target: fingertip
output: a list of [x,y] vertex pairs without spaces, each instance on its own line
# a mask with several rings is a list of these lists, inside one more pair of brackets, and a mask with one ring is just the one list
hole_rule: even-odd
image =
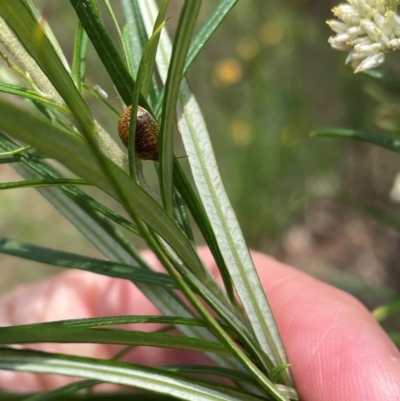
[[373,318],[368,310],[354,297],[262,254],[254,253],[253,257],[284,342],[297,388],[302,399],[309,401],[378,400],[400,400],[400,353],[383,330]]

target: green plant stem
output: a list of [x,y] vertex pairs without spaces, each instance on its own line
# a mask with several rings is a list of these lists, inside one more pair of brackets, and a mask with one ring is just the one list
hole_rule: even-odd
[[177,266],[173,267],[171,264],[171,260],[165,257],[165,252],[159,252],[159,250],[162,246],[153,234],[153,237],[150,242],[154,243],[154,242],[158,243],[158,246],[152,246],[157,252],[157,256],[167,271],[176,282],[186,297],[203,319],[209,323],[211,329],[217,336],[231,351],[235,355],[245,368],[267,392],[274,400],[285,401],[290,401],[278,391],[273,383],[269,380],[237,345],[219,324],[189,287],[186,282],[181,276],[176,269]]
[[201,0],[192,0],[184,3],[181,14],[172,51],[168,74],[165,86],[165,92],[160,129],[160,162],[161,194],[163,205],[167,213],[171,216],[173,215],[173,134],[176,112],[176,108],[185,60],[190,43],[194,27],[201,4]]

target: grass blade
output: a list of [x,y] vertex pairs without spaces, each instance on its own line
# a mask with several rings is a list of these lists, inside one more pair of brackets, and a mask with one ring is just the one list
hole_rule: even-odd
[[171,56],[167,79],[165,85],[165,93],[163,101],[163,107],[160,131],[160,166],[161,192],[164,208],[171,217],[173,214],[173,136],[176,111],[176,106],[184,65],[198,13],[201,5],[201,0],[193,0],[184,4],[181,14],[176,34]]
[[13,30],[25,47],[54,86],[66,103],[83,129],[87,132],[93,132],[94,128],[94,123],[92,115],[89,109],[76,88],[72,79],[69,73],[65,68],[53,46],[45,34],[43,28],[37,21],[23,0],[16,0],[12,2],[5,0],[0,0],[0,14]]
[[197,196],[186,177],[178,161],[175,158],[174,165],[175,169],[174,174],[174,183],[182,196],[205,240],[210,249],[217,264],[229,299],[231,300],[232,304],[235,304],[236,300],[232,281],[229,272],[219,248],[218,243],[207,215],[202,204],[199,200]]
[[[98,55],[112,80],[114,85],[125,104],[130,104],[132,97],[132,90],[134,86],[134,81],[117,50],[109,35],[90,0],[70,0],[71,4],[74,8],[86,32]],[[144,108],[149,108],[145,99],[141,96],[140,103]]]
[[316,137],[334,137],[347,138],[359,141],[373,144],[400,154],[400,140],[398,139],[390,138],[349,129],[320,129],[311,132],[309,136]]
[[71,73],[74,80],[77,86],[78,90],[82,95],[83,91],[83,84],[85,80],[86,66],[86,57],[88,45],[88,39],[87,35],[82,26],[81,22],[79,20],[75,37],[75,41]]
[[[60,161],[73,172],[97,186],[111,196],[119,200],[119,195],[110,181],[97,167],[98,161],[84,142],[68,132],[53,126],[48,122],[32,115],[7,102],[0,100],[0,106],[3,112],[0,116],[0,128],[19,139],[31,144],[44,153]],[[121,185],[123,185],[129,195],[129,201],[142,220],[160,235],[180,256],[186,265],[194,271],[205,271],[197,254],[190,243],[171,219],[165,213],[156,201],[150,196],[123,171],[108,160],[103,160]]]
[[0,369],[32,372],[58,374],[97,380],[100,376],[103,382],[119,384],[164,394],[187,401],[195,401],[199,400],[208,401],[257,401],[260,397],[253,397],[238,390],[216,385],[212,386],[205,382],[192,378],[188,379],[180,375],[158,369],[150,368],[137,365],[113,361],[108,361],[39,352],[22,350],[6,349],[0,349]]
[[16,85],[4,83],[0,83],[0,92],[6,93],[29,99],[35,102],[38,102],[56,109],[60,111],[66,115],[70,115],[71,113],[69,109],[53,102],[45,97],[39,95],[36,91],[20,87]]
[[381,81],[381,82],[390,86],[394,88],[400,89],[400,82],[398,79],[388,76],[381,71],[375,70],[366,70],[364,73],[369,76],[377,80]]
[[52,390],[30,396],[23,395],[23,401],[49,401],[55,399],[61,401],[61,397],[67,396],[77,392],[81,390],[89,388],[101,383],[100,381],[96,380],[80,380],[82,381],[72,383]]
[[146,49],[142,54],[142,58],[146,57],[146,64],[147,68],[144,69],[144,74],[141,92],[146,99],[150,91],[152,85],[152,81],[155,68],[155,59],[156,55],[161,31],[160,27],[165,23],[164,21],[167,9],[169,4],[169,0],[164,0],[160,8],[154,27],[153,32],[149,40],[153,42],[151,46],[147,45],[149,48],[147,55]]
[[131,315],[126,316],[114,316],[95,318],[73,319],[50,322],[32,324],[28,325],[19,325],[22,327],[26,327],[29,331],[29,327],[35,327],[33,328],[52,326],[60,326],[72,328],[89,328],[102,327],[114,325],[139,324],[152,324],[157,323],[172,326],[184,325],[189,326],[204,326],[206,322],[196,319],[171,316],[137,315],[138,316]]
[[117,34],[117,37],[121,48],[123,51],[123,40],[122,33],[119,26],[118,21],[113,9],[109,0],[103,0],[104,2],[105,7],[110,18],[114,28]]
[[40,180],[27,180],[15,182],[0,183],[0,190],[14,189],[32,187],[41,187],[60,186],[64,186],[87,185],[92,185],[85,180],[77,179],[42,179]]
[[63,325],[47,325],[40,324],[34,325],[0,327],[0,345],[44,343],[74,343],[109,344],[113,344],[135,346],[145,346],[161,348],[172,348],[202,352],[207,352],[225,355],[229,355],[228,349],[220,343],[203,340],[185,336],[153,332],[145,332],[132,330],[114,329],[70,327]]
[[[191,66],[204,47],[231,10],[237,4],[238,0],[221,0],[214,9],[206,21],[201,27],[194,37],[191,43],[185,63],[183,74],[184,78]],[[162,102],[164,95],[164,91],[161,92],[157,106],[156,114],[158,115],[159,106]]]
[[[135,158],[136,126],[137,126],[137,114],[140,96],[142,92],[142,88],[145,88],[147,94],[149,89],[148,85],[150,85],[155,63],[155,57],[160,33],[164,25],[163,19],[165,14],[166,9],[164,6],[164,9],[160,11],[153,32],[153,34],[147,43],[143,51],[142,56],[137,75],[136,85],[133,90],[132,98],[130,122],[129,126],[128,149],[129,171],[130,175],[135,177],[136,181],[139,182],[139,176],[136,169]],[[146,83],[146,81],[150,76],[150,81]]]
[[[131,74],[135,76],[140,63],[140,57],[145,46],[148,40],[147,32],[144,26],[143,21],[138,4],[136,0],[122,0],[122,7],[124,11],[124,15],[126,22],[124,29],[124,35],[126,52],[128,59],[128,63],[133,64],[131,70],[136,72]],[[159,96],[158,84],[155,76],[153,74],[151,87],[149,93],[150,104],[154,107],[157,103]]]
[[137,2],[134,0],[122,0],[121,4],[126,23],[123,29],[124,45],[124,51],[126,56],[128,67],[132,76],[136,77],[140,62],[142,52],[148,40],[145,30],[142,28],[143,22],[140,17],[140,13],[137,13]]
[[[266,298],[235,215],[225,191],[218,170],[205,124],[197,104],[187,85],[182,82],[179,106],[183,105],[178,123],[186,151],[189,156],[191,170],[203,204],[204,205],[221,251],[238,295],[255,334],[261,347],[276,365],[286,364],[286,354],[273,315]],[[290,385],[291,381],[287,375],[285,383]]]
[[137,263],[129,265],[101,260],[66,252],[55,250],[34,245],[19,241],[12,240],[4,237],[0,237],[0,253],[6,254],[38,262],[66,268],[72,268],[112,277],[129,280],[135,283],[137,282],[155,285],[171,289],[176,288],[174,281],[166,274],[158,273],[148,269],[143,269],[141,265]]
[[189,50],[185,64],[183,72],[184,77],[193,63],[205,45],[235,5],[237,4],[238,0],[220,0],[206,21],[201,27],[194,37]]
[[[229,268],[232,280],[261,348],[272,360],[277,365],[287,364],[287,357],[272,313],[257,274],[236,218],[226,194],[218,170],[206,126],[196,101],[184,80],[181,86],[178,104],[178,125],[182,138],[197,188],[207,213],[220,249],[226,264]],[[157,62],[161,78],[165,79],[171,45],[165,31],[161,36],[159,57],[158,55]],[[149,2],[140,3],[147,12],[150,26],[155,17],[155,7]],[[284,379],[286,385],[293,386],[289,373],[285,372]]]
[[[63,190],[56,188],[45,188],[39,190],[58,210],[88,238],[106,257],[115,262],[132,265],[137,264],[146,269],[150,269],[146,263],[137,255],[132,251],[131,247],[124,238],[120,236],[113,226],[103,219],[94,211],[92,207],[83,207],[82,203],[78,202],[71,202],[70,196],[74,194],[66,192],[73,188],[63,188]],[[175,294],[160,287],[137,282],[136,286],[142,291],[157,308],[167,315],[192,317],[192,313],[188,309],[186,305]],[[216,339],[208,330],[200,327],[194,327],[180,326],[180,330],[187,335],[195,337],[207,339],[212,341]],[[228,358],[224,358],[215,354],[209,354],[210,358],[220,365],[230,367],[237,366],[234,359]],[[28,166],[33,167],[34,171],[42,172],[39,162],[27,161],[25,157],[23,159]],[[10,143],[3,140],[2,146],[6,146],[6,149],[14,149],[18,146],[9,147]],[[27,176],[27,170],[18,169],[22,175]],[[50,174],[46,168],[45,174]],[[28,176],[28,179],[32,176],[31,172]]]

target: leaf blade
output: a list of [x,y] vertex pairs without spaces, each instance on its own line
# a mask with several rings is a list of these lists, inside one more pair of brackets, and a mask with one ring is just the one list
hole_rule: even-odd
[[25,242],[12,240],[5,237],[0,237],[0,253],[6,254],[38,262],[52,265],[64,268],[72,268],[112,277],[123,279],[127,279],[135,283],[136,282],[151,284],[171,289],[176,288],[176,285],[171,278],[164,274],[141,268],[140,264],[130,265],[101,260],[67,252],[55,250],[33,245]]
[[6,349],[0,349],[0,368],[19,371],[27,371],[37,373],[52,373],[90,379],[100,379],[105,382],[130,386],[172,396],[183,400],[194,401],[201,399],[205,401],[254,401],[259,399],[235,390],[220,386],[210,386],[203,382],[192,378],[188,379],[176,374],[156,369],[113,361],[96,360],[91,358],[76,357],[38,352]]
[[184,3],[178,25],[171,56],[165,87],[165,93],[164,97],[160,130],[160,162],[161,194],[164,207],[169,215],[173,216],[173,134],[176,111],[176,104],[178,99],[179,89],[186,57],[190,42],[201,4],[201,0],[193,0]]
[[397,153],[400,153],[400,140],[395,138],[391,138],[377,135],[354,130],[350,129],[337,129],[334,128],[330,129],[323,129],[315,130],[310,133],[310,136],[315,137],[332,137],[347,138],[376,145],[383,148],[390,150]]
[[84,130],[91,133],[94,129],[94,123],[92,115],[89,109],[76,88],[70,75],[64,66],[45,33],[42,26],[38,23],[34,16],[22,0],[16,0],[11,3],[5,0],[0,0],[0,5],[1,15],[19,38],[21,42],[32,56],[49,79],[73,113],[76,118]]
[[[263,351],[278,365],[287,364],[287,357],[271,310],[260,282],[253,263],[236,218],[226,194],[219,174],[207,129],[199,108],[195,99],[184,79],[181,84],[178,105],[178,125],[182,138],[197,188],[213,229],[226,264],[229,268],[234,285],[248,317],[254,332]],[[157,62],[161,78],[165,79],[171,46],[167,33],[161,36],[159,53]],[[150,25],[155,17],[155,7],[148,1],[139,3],[148,13],[148,21]],[[289,375],[285,373],[284,378],[287,385],[292,386],[292,381]],[[263,355],[259,355],[262,362]],[[268,364],[264,367],[268,370]]]
[[131,330],[104,328],[86,328],[38,324],[39,325],[33,325],[0,327],[0,345],[7,345],[43,343],[89,344],[113,344],[135,346],[146,346],[160,348],[170,348],[203,352],[216,353],[222,355],[229,355],[230,352],[223,344],[195,338],[178,335],[153,332],[146,332]]

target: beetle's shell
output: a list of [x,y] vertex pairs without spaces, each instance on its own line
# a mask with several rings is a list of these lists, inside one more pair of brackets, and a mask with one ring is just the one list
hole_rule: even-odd
[[[138,106],[135,139],[135,150],[136,154],[140,159],[147,160],[158,161],[159,155],[159,127],[157,123],[150,113],[142,107]],[[128,141],[131,110],[131,106],[128,106],[120,116],[118,122],[118,132],[121,139],[125,146],[128,147]]]

